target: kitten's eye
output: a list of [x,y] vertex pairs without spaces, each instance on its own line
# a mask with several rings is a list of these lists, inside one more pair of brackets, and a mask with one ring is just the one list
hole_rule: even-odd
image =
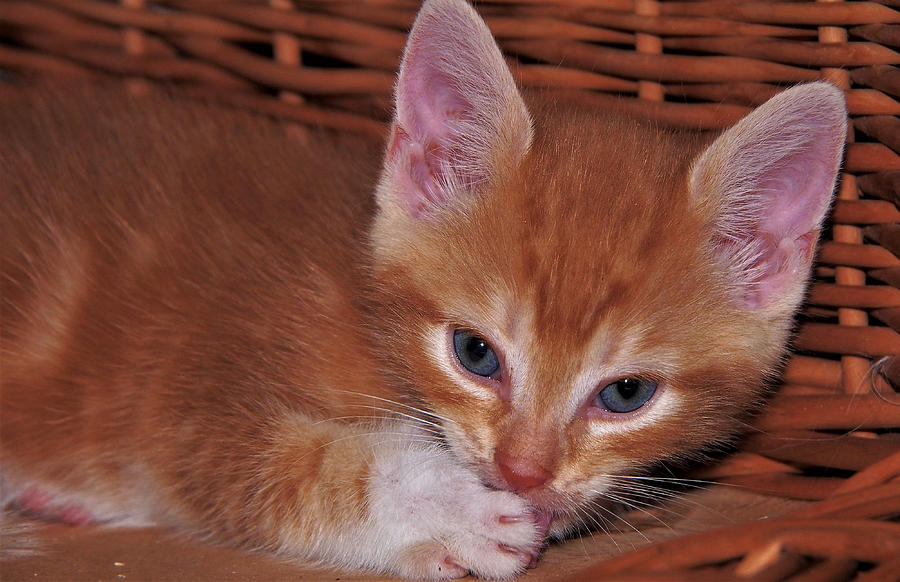
[[474,374],[485,377],[495,378],[500,368],[499,358],[489,343],[483,338],[468,330],[454,330],[453,337],[453,342],[456,355],[461,365]]
[[630,378],[624,378],[608,385],[597,396],[597,404],[609,411],[615,413],[627,413],[638,409],[650,400],[657,388],[657,383],[646,379]]

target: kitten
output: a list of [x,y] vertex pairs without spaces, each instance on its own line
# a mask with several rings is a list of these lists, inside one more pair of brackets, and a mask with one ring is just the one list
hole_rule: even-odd
[[411,31],[396,87],[396,113],[379,175],[377,149],[346,137],[318,136],[301,148],[269,123],[240,114],[149,97],[31,93],[0,108],[0,224],[2,228],[2,481],[4,502],[37,514],[74,523],[167,524],[231,543],[301,559],[416,578],[511,577],[534,563],[546,538],[590,523],[590,505],[610,488],[657,462],[680,457],[736,431],[735,418],[758,402],[761,384],[779,363],[793,315],[804,293],[817,235],[832,194],[845,132],[844,100],[837,89],[820,82],[784,91],[714,140],[665,132],[611,113],[522,98],[485,24],[463,0],[428,0]]

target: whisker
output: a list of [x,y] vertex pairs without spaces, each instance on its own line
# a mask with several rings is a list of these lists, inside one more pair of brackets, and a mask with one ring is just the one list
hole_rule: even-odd
[[627,475],[619,475],[607,474],[603,477],[614,479],[635,480],[639,481],[662,482],[682,485],[690,487],[694,487],[698,488],[707,485],[715,485],[720,484],[716,481],[673,477],[651,476]]
[[[629,482],[629,480],[638,478],[631,476],[622,476],[608,475],[610,486],[615,488],[620,493],[626,492],[634,495],[638,495],[652,499],[664,499],[669,503],[681,506],[685,508],[694,508],[713,513],[729,521],[734,521],[720,511],[676,491],[654,485],[643,480],[652,481],[652,478],[641,478],[639,482]],[[672,483],[697,489],[702,488],[704,484],[720,485],[720,483],[697,480],[688,480],[684,483],[679,479]],[[675,513],[673,509],[665,510]]]
[[[647,506],[653,506],[657,507],[661,510],[682,518],[686,518],[690,510],[710,510],[704,504],[691,501],[679,495],[671,492],[662,492],[644,491],[636,489],[629,490],[624,488],[619,487],[614,490],[616,495],[627,495],[629,499],[635,500],[637,498],[644,500]],[[670,505],[678,508],[682,511],[677,511]],[[664,504],[656,502],[665,502]]]
[[[649,543],[650,541],[643,532],[626,519],[625,517],[618,514],[614,511],[605,507],[601,504],[593,504],[591,507],[605,512],[617,520],[625,524],[639,536]],[[608,531],[606,535],[609,535]]]
[[684,498],[681,493],[666,488],[640,483],[640,484],[625,482],[618,482],[611,479],[610,486],[620,490],[627,490],[636,493],[640,493],[648,497],[662,498],[666,499],[683,500]]
[[402,402],[356,391],[336,390],[348,394],[355,395],[369,398],[402,407],[408,410],[421,413],[445,422],[452,423],[452,419],[439,415],[431,411]]
[[411,414],[395,411],[387,408],[368,405],[364,405],[365,408],[397,415],[414,421],[418,423],[438,429],[443,430],[443,426],[438,423],[426,420],[415,416]]
[[[391,419],[396,423],[403,424],[435,436],[436,437],[443,437],[443,431],[430,427],[430,422],[422,425],[421,420],[411,416],[405,415],[401,415],[417,422],[411,423],[406,422],[402,419]],[[332,417],[314,422],[313,426],[332,421],[347,420],[355,420],[374,421],[379,420],[375,417],[359,415],[342,415],[344,416]]]
[[[613,544],[618,552],[623,552],[618,542],[609,530],[604,524],[606,520],[600,516],[592,513],[589,508],[576,506],[576,515],[583,526],[583,529],[589,532],[592,538],[598,532],[604,534]],[[595,528],[588,523],[585,518],[589,519]]]
[[[687,512],[678,511],[667,505],[673,504],[677,506],[687,505],[680,502],[682,500],[677,497],[662,497],[661,500],[659,495],[654,495],[641,491],[634,491],[617,488],[612,490],[611,495],[616,495],[621,497],[623,503],[635,504],[650,508],[655,508],[679,518],[685,518],[690,514]],[[686,507],[682,507],[686,510],[692,508]],[[662,499],[665,503],[659,503]]]
[[[682,493],[663,486],[655,485],[652,483],[657,479],[649,478],[639,478],[631,476],[627,476],[607,475],[610,484],[620,488],[627,489],[637,492],[645,492],[648,496],[652,495],[672,499],[682,500],[686,503],[696,503],[682,495]],[[660,481],[665,485],[676,485],[688,488],[699,489],[704,487],[708,484],[719,484],[714,482],[704,482],[697,480],[677,480],[667,481],[664,479]]]
[[[643,507],[654,507],[654,505],[648,502],[641,503],[620,495],[611,493],[607,491],[601,494],[604,497],[613,501],[620,503],[630,509],[638,511],[658,522],[662,526],[672,531],[674,531],[671,526],[658,516],[655,515]],[[684,516],[682,516],[676,513],[680,518]]]

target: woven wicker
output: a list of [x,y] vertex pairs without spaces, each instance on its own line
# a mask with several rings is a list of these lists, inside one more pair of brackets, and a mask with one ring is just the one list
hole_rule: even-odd
[[[706,472],[704,477],[770,496],[810,501],[782,516],[666,541],[591,565],[571,578],[581,580],[900,580],[900,333],[900,155],[900,16],[898,0],[769,2],[746,0],[657,1],[653,0],[483,0],[477,5],[503,48],[521,85],[559,88],[588,103],[605,104],[615,99],[642,115],[676,127],[717,128],[730,124],[788,84],[825,78],[845,90],[852,122],[839,194],[819,256],[819,265],[780,391],[736,453]],[[123,77],[137,88],[158,80],[297,122],[379,134],[384,133],[395,72],[407,30],[419,5],[418,0],[120,0],[1,0],[0,5],[0,69],[13,79],[40,76]]]

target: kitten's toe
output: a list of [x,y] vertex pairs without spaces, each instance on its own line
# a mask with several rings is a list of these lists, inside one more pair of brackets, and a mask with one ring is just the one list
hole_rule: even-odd
[[417,545],[404,551],[398,560],[398,569],[400,574],[407,578],[429,580],[445,580],[465,577],[469,573],[468,569],[460,565],[443,544],[436,542],[430,542]]

